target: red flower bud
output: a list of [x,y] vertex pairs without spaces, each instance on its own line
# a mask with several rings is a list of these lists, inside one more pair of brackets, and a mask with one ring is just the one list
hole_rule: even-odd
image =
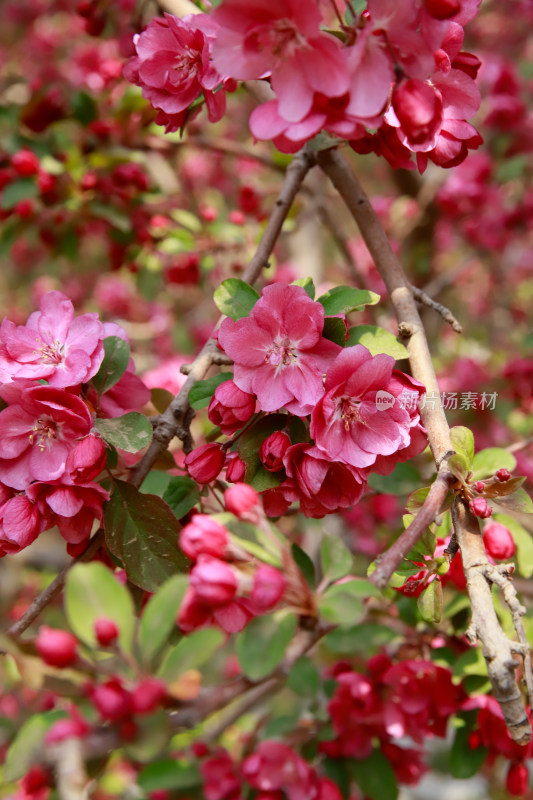
[[45,663],[51,666],[62,668],[74,663],[77,657],[77,649],[78,641],[73,635],[66,631],[51,628],[47,626],[41,626],[36,640],[36,647],[39,654]]
[[219,427],[225,435],[230,435],[240,429],[255,413],[256,399],[255,395],[245,392],[238,388],[234,382],[230,380],[218,385],[208,407],[208,416],[211,422]]
[[225,527],[208,515],[196,514],[190,523],[185,526],[180,534],[180,545],[185,555],[195,561],[200,554],[209,555],[215,558],[223,558],[229,542],[229,532]]
[[196,564],[190,572],[190,585],[198,599],[206,606],[217,607],[225,605],[231,602],[237,593],[238,583],[236,575],[230,566],[223,561],[206,556],[200,556]]
[[158,679],[149,677],[143,680],[137,684],[132,695],[132,709],[135,714],[146,714],[155,711],[161,704],[166,695],[166,688],[164,683]]
[[18,175],[22,177],[26,177],[34,175],[38,172],[40,163],[38,157],[30,150],[23,149],[19,151],[12,156],[11,162]]
[[513,796],[519,797],[523,797],[527,791],[529,780],[529,774],[526,765],[522,762],[512,762],[509,766],[506,778],[506,788],[508,793]]
[[98,711],[103,719],[113,722],[119,722],[132,713],[132,699],[130,694],[121,684],[116,678],[111,680],[94,688],[91,694],[91,698]]
[[500,468],[496,473],[496,476],[500,482],[505,482],[509,480],[511,476],[511,474],[508,469],[504,468]]
[[283,468],[283,457],[291,443],[287,434],[281,431],[274,431],[262,444],[259,451],[259,457],[264,466],[268,471],[277,472]]
[[394,111],[410,144],[415,145],[424,145],[430,142],[439,130],[442,122],[442,98],[439,92],[430,84],[417,78],[413,78],[403,81],[393,90],[392,103]]
[[254,575],[253,584],[250,598],[253,605],[259,613],[270,610],[277,604],[283,595],[286,585],[285,577],[281,571],[269,565],[263,564],[258,567]]
[[224,497],[224,502],[226,510],[235,515],[237,518],[254,522],[258,522],[261,507],[258,494],[252,487],[244,483],[237,483],[225,490]]
[[102,617],[97,619],[94,624],[94,630],[97,641],[103,647],[107,647],[115,641],[119,634],[119,629],[116,623],[111,619]]
[[512,535],[508,528],[498,522],[494,521],[485,527],[483,534],[483,540],[488,554],[495,559],[507,559],[512,557],[517,549]]
[[213,443],[208,443],[197,448],[187,455],[185,459],[185,463],[192,478],[203,484],[209,483],[217,477],[222,469],[225,459],[221,444]]
[[37,793],[40,790],[51,785],[52,781],[50,771],[39,764],[30,767],[30,768],[21,781],[21,787],[25,793],[29,795]]
[[436,19],[441,20],[446,20],[456,15],[461,8],[460,0],[424,0],[428,13]]
[[89,725],[76,708],[72,707],[71,712],[69,717],[64,719],[60,719],[53,723],[47,732],[44,740],[47,745],[64,741],[71,738],[81,738],[85,736],[89,733],[90,729]]
[[490,517],[492,513],[492,508],[488,506],[485,498],[479,497],[474,499],[470,503],[470,509],[475,516],[479,517],[484,519]]
[[485,483],[482,481],[477,481],[473,484],[475,489],[478,493],[483,494],[485,490]]

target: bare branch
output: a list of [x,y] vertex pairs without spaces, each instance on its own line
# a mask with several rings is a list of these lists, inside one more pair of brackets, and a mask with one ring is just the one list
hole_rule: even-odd
[[416,300],[422,304],[437,311],[446,322],[458,333],[462,333],[463,331],[462,327],[449,309],[432,298],[423,290],[410,284],[411,291]]
[[[472,611],[472,621],[467,634],[471,642],[480,641],[494,695],[501,707],[505,722],[514,741],[524,746],[531,740],[531,726],[525,713],[521,693],[516,683],[515,670],[518,664],[513,654],[519,652],[525,657],[525,649],[529,651],[529,647],[510,641],[504,634],[493,605],[491,587],[493,581],[502,587],[508,579],[488,562],[478,520],[471,512],[466,501],[458,496],[452,509],[452,517],[454,529],[461,552]],[[505,593],[512,607],[513,618],[520,616],[522,609],[518,610],[516,598],[506,585]]]

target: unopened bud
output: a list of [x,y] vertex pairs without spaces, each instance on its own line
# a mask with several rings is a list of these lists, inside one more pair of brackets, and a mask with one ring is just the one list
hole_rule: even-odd
[[492,513],[492,509],[487,503],[486,499],[481,497],[473,499],[470,503],[470,509],[474,515],[483,519],[490,517]]
[[225,490],[224,497],[224,502],[227,511],[234,514],[237,518],[253,522],[258,522],[261,508],[258,493],[252,487],[244,483],[237,483]]
[[478,493],[483,494],[485,490],[485,483],[482,481],[476,481],[474,484],[474,488]]
[[66,631],[51,628],[47,626],[40,627],[36,641],[36,647],[39,654],[45,663],[51,666],[62,668],[71,665],[77,659],[77,640],[73,635]]
[[185,464],[192,478],[203,484],[209,483],[217,477],[222,469],[225,459],[224,453],[220,444],[214,443],[208,443],[197,448],[187,455],[185,459]]
[[509,480],[511,476],[511,474],[508,469],[504,468],[500,468],[496,473],[496,476],[500,482],[505,482]]
[[94,624],[94,633],[99,644],[103,647],[107,647],[115,641],[119,634],[119,629],[116,623],[112,619],[101,617],[96,620]]

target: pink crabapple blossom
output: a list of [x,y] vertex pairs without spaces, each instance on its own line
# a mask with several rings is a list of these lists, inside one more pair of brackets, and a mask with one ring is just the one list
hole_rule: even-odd
[[341,350],[340,346],[322,337],[324,322],[324,310],[320,303],[312,301],[301,286],[274,284],[264,288],[261,296],[248,316],[235,321],[226,317],[219,330],[218,342],[234,363],[234,382],[243,391],[256,395],[259,409],[265,411],[277,411],[283,407],[300,417],[310,413],[323,391],[322,375]]

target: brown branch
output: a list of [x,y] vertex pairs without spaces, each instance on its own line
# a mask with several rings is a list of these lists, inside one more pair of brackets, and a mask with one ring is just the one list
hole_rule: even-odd
[[[193,385],[204,377],[220,352],[214,339],[209,339],[191,366],[187,380],[180,391],[156,423],[152,442],[144,456],[131,472],[130,482],[139,487],[156,459],[168,446],[176,434],[183,440],[187,437],[190,421],[185,418],[190,411],[189,392]],[[293,160],[287,169],[285,179],[262,237],[255,253],[242,276],[242,280],[250,284],[255,283],[263,268],[268,267],[268,261],[278,238],[287,215],[306,175],[315,162],[312,153],[300,152]],[[220,324],[224,317],[220,317],[216,327]]]
[[[503,632],[492,602],[491,583],[496,583],[501,586],[505,583],[503,574],[488,563],[478,520],[471,512],[466,501],[458,496],[452,509],[452,517],[454,529],[461,552],[472,611],[472,621],[466,635],[472,643],[480,640],[494,695],[501,707],[505,722],[514,741],[524,746],[531,740],[531,727],[524,709],[522,697],[515,679],[515,668],[519,665],[513,655],[518,652],[525,656],[526,646],[510,641]],[[504,595],[509,597],[514,617],[523,613],[516,608],[517,600],[512,598],[512,592],[506,587]]]
[[36,597],[23,615],[7,630],[7,634],[12,637],[17,638],[23,633],[40,614],[43,610],[61,591],[64,585],[68,573],[73,566],[78,563],[90,560],[95,554],[101,546],[104,540],[103,530],[101,528],[90,540],[86,550],[81,554],[75,558],[66,566],[61,571],[42,593]]
[[463,331],[462,327],[449,309],[432,298],[423,290],[411,284],[410,285],[411,290],[415,299],[422,304],[436,311],[457,333],[462,333]]
[[443,461],[438,471],[437,477],[431,487],[424,504],[408,527],[385,553],[376,559],[376,568],[369,578],[372,583],[381,589],[385,588],[396,568],[420,539],[429,526],[434,522],[443,504],[451,484],[454,479],[446,467],[446,461]]

